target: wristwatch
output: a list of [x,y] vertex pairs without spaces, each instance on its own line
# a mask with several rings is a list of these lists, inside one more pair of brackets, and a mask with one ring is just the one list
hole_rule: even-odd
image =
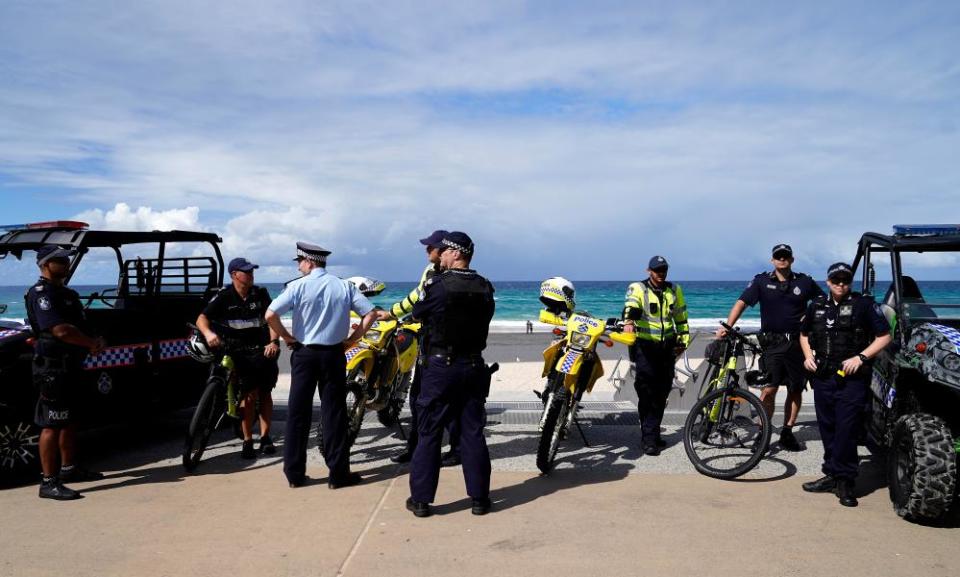
[[274,339],[273,338],[270,342],[271,344],[278,345],[278,347],[280,343],[280,339],[278,338]]
[[856,356],[858,356],[861,361],[861,362],[866,363],[869,359],[862,353],[860,353]]

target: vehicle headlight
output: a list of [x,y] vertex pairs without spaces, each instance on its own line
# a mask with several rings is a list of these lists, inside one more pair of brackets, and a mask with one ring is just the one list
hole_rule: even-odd
[[940,362],[947,370],[956,372],[960,372],[960,356],[953,353],[949,353],[940,360]]
[[374,330],[368,330],[364,335],[363,339],[369,342],[374,343],[379,343],[382,336],[381,332]]
[[575,346],[585,347],[589,345],[592,339],[592,337],[588,334],[577,332],[572,332],[570,336],[570,343]]

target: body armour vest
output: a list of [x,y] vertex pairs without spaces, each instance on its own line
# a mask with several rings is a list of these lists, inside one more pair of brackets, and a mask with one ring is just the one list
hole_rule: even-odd
[[[839,362],[857,355],[869,344],[868,336],[863,328],[856,326],[854,310],[855,304],[860,297],[859,293],[851,293],[839,304],[834,304],[825,296],[817,298],[814,302],[813,310],[812,329],[809,336],[811,348],[816,352],[818,357],[829,362]],[[830,315],[831,309],[836,309],[835,315]]]
[[442,282],[446,296],[443,314],[430,316],[427,327],[430,350],[444,349],[451,355],[466,355],[479,354],[485,349],[490,320],[494,309],[493,293],[489,281],[474,272],[465,273],[451,271],[436,276],[434,282]]

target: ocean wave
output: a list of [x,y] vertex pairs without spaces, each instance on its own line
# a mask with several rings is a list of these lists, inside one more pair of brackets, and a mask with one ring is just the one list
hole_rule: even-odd
[[[524,333],[526,330],[526,321],[522,320],[502,320],[494,319],[490,325],[490,332],[497,333]],[[727,318],[696,318],[688,320],[691,328],[701,331],[712,331],[719,327],[721,321],[725,321]],[[737,327],[751,331],[760,329],[760,323],[759,319],[742,319],[737,323]],[[548,332],[553,331],[554,325],[537,322],[533,322],[533,328],[534,332]]]

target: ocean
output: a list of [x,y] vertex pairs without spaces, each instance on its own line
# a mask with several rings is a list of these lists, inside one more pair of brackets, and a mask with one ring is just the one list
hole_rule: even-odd
[[[687,301],[691,327],[703,329],[716,329],[719,320],[724,319],[748,281],[677,281],[682,285]],[[536,322],[541,306],[538,302],[540,281],[494,281],[496,292],[496,312],[492,329],[504,332],[523,332],[527,319]],[[626,288],[630,281],[575,281],[577,308],[600,318],[618,317],[622,310]],[[960,281],[921,281],[920,287],[928,302],[960,303]],[[25,315],[22,296],[26,288],[22,286],[0,286],[0,303],[8,304],[8,310],[0,316],[9,319],[22,319]],[[375,305],[386,307],[401,299],[416,286],[416,282],[387,282],[387,289],[380,295],[371,299]],[[746,311],[739,325],[746,327],[759,327],[758,306]],[[282,283],[264,283],[272,295],[278,295],[283,287]],[[82,294],[97,290],[102,290],[102,286],[81,286],[74,287]],[[886,283],[878,281],[878,294],[882,295],[886,289]]]

